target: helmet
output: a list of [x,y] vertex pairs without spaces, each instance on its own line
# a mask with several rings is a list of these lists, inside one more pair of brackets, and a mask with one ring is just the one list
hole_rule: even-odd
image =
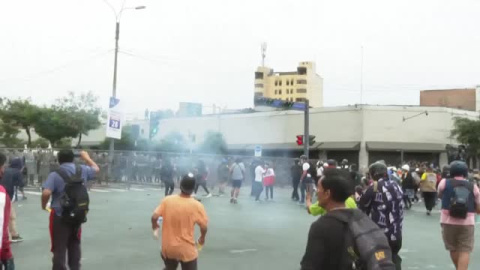
[[328,159],[326,163],[329,165],[327,166],[337,166],[337,162],[333,159]]
[[375,180],[379,180],[379,179],[388,177],[388,169],[385,164],[378,162],[374,162],[376,163],[371,164],[369,168],[369,173],[371,177]]
[[301,155],[300,158],[300,160],[307,160],[307,156],[305,155]]
[[460,176],[467,177],[468,175],[468,167],[466,163],[462,161],[453,161],[450,165],[450,176],[453,177]]
[[407,164],[406,164],[402,166],[402,170],[406,171],[410,171],[410,166]]

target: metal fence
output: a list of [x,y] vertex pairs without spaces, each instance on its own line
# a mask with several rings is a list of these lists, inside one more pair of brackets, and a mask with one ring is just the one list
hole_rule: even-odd
[[[218,168],[222,162],[227,162],[229,166],[238,158],[246,167],[245,182],[248,184],[252,182],[254,178],[254,170],[257,165],[262,162],[266,162],[274,169],[276,176],[276,183],[281,186],[291,184],[291,168],[296,160],[291,158],[271,157],[259,158],[248,156],[190,154],[180,153],[151,152],[131,151],[115,151],[111,165],[108,151],[100,151],[88,150],[91,157],[100,167],[100,172],[96,175],[96,180],[99,184],[103,184],[111,182],[122,183],[131,183],[161,185],[160,171],[165,161],[169,160],[172,164],[174,168],[174,179],[178,182],[181,177],[185,174],[193,171],[200,160],[204,162],[209,172],[207,182],[209,186],[213,186],[220,181]],[[8,160],[15,158],[20,158],[24,161],[26,178],[31,185],[45,181],[51,171],[56,170],[59,166],[56,159],[57,150],[47,150],[1,149],[7,156]],[[80,159],[75,161],[81,163]]]

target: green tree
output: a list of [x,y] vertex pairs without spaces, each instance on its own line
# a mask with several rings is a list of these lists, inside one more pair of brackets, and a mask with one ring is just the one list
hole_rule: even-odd
[[205,138],[199,148],[199,151],[203,153],[218,154],[226,154],[228,150],[228,148],[225,140],[222,133],[219,132],[209,131],[205,134]]
[[153,149],[157,151],[172,152],[184,152],[187,150],[186,145],[186,141],[182,134],[177,132],[173,132],[168,134],[159,142],[159,143],[153,146]]
[[3,122],[24,129],[28,137],[27,145],[30,146],[31,144],[31,135],[30,130],[39,119],[39,107],[31,103],[29,99],[22,100],[21,98],[17,100],[2,100],[3,102],[2,107],[0,111],[0,117]]
[[[128,151],[136,150],[135,144],[135,140],[133,139],[131,131],[132,127],[130,126],[124,126],[122,130],[122,136],[120,140],[115,140],[115,150]],[[101,143],[100,148],[104,150],[108,150],[109,148],[110,140],[111,139],[107,138]]]
[[66,122],[69,127],[77,131],[77,135],[73,137],[78,137],[77,147],[81,146],[82,135],[88,135],[89,131],[99,128],[101,124],[100,120],[102,112],[100,108],[97,104],[98,98],[91,92],[84,93],[77,95],[73,92],[69,92],[67,96],[57,100],[55,107],[56,109],[64,111],[68,113],[69,117]]
[[474,158],[474,162],[476,163],[477,158],[480,152],[480,120],[472,120],[467,118],[463,118],[457,117],[454,121],[454,127],[451,132],[451,136],[459,142],[467,147],[467,152],[468,158]]
[[78,135],[78,129],[70,125],[69,114],[67,111],[54,108],[46,108],[46,107],[39,110],[39,118],[34,125],[35,130],[38,135],[46,139],[51,143],[52,147],[55,147],[58,142],[65,138],[72,138]]
[[48,148],[49,144],[49,141],[43,138],[38,138],[38,139],[32,142],[32,147],[37,148],[37,147],[42,148]]
[[23,147],[23,141],[17,138],[19,131],[20,133],[19,129],[12,125],[8,123],[6,123],[2,121],[1,123],[0,121],[0,144],[1,144],[6,147],[12,148]]

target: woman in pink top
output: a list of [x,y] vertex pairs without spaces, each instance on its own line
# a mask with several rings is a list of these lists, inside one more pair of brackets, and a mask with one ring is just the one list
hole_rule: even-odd
[[468,269],[470,254],[473,250],[474,244],[475,214],[480,214],[480,190],[477,186],[467,181],[468,172],[468,168],[465,162],[459,161],[453,161],[450,166],[450,175],[453,179],[443,179],[438,186],[438,196],[442,198],[441,223],[443,240],[446,248],[450,253],[451,258],[457,270],[464,270]]

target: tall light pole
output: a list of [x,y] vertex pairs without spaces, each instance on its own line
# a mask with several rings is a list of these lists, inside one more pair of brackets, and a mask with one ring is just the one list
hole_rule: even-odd
[[[116,11],[115,8],[106,1],[105,2],[112,10],[114,12],[116,25],[115,30],[115,43],[114,66],[113,82],[112,89],[112,97],[116,99],[117,91],[117,70],[118,58],[119,46],[120,24],[120,20],[124,10],[138,10],[145,9],[147,6],[127,7],[122,6],[119,12]],[[110,140],[109,153],[109,157],[108,176],[111,177],[111,172],[113,163],[114,149],[114,140],[112,137]]]

